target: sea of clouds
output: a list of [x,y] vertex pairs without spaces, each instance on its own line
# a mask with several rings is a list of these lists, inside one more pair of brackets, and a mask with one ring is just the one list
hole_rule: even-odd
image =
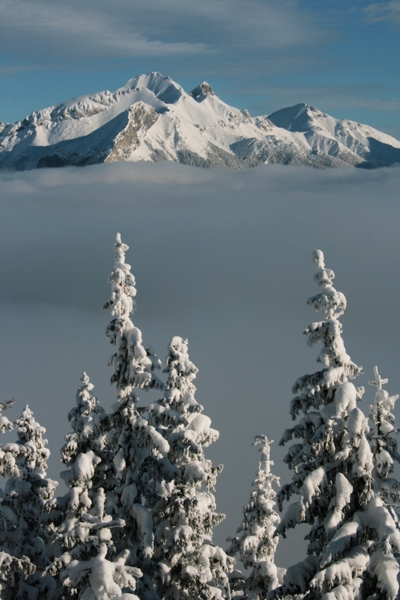
[[[276,441],[271,449],[276,471],[286,483],[291,475],[282,461],[285,451],[277,445],[284,429],[293,425],[289,414],[291,387],[298,376],[315,371],[318,348],[308,348],[302,332],[311,321],[321,318],[305,303],[308,297],[317,293],[310,253],[316,248],[324,250],[327,266],[336,272],[335,286],[347,296],[348,308],[342,319],[346,349],[356,363],[364,366],[365,373],[356,383],[367,388],[363,406],[373,402],[373,391],[368,385],[374,364],[389,381],[387,388],[391,395],[400,391],[399,350],[400,345],[399,202],[400,167],[368,171],[353,169],[327,170],[269,165],[235,173],[222,170],[203,170],[169,163],[149,164],[122,163],[89,167],[1,174],[1,278],[2,340],[0,360],[4,399],[16,398],[10,418],[17,418],[27,403],[46,430],[52,453],[50,475],[59,478],[59,448],[69,428],[67,419],[83,369],[90,375],[101,403],[108,408],[115,399],[106,358],[113,352],[104,334],[110,316],[99,309],[109,296],[108,276],[113,266],[113,244],[117,230],[130,248],[126,256],[137,281],[137,311],[132,319],[162,360],[166,355],[166,344],[174,334],[189,338],[190,357],[198,367],[197,398],[220,432],[220,439],[206,454],[216,463],[226,464],[217,486],[218,509],[229,514],[214,538],[222,545],[240,523],[242,506],[247,500],[259,457],[251,444],[255,434],[264,433]],[[303,558],[298,535],[280,544],[279,559],[284,566]],[[143,394],[143,403],[153,401],[158,395]]]

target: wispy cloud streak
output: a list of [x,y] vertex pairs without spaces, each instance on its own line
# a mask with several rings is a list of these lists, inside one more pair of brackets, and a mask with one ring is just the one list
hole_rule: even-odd
[[136,56],[152,56],[197,55],[212,52],[235,51],[240,48],[281,48],[313,45],[323,41],[323,32],[312,14],[301,10],[296,1],[290,0],[283,6],[274,0],[263,2],[259,0],[222,0],[218,2],[206,0],[200,4],[194,0],[161,2],[157,0],[147,2],[118,0],[111,5],[101,4],[89,0],[84,3],[38,0],[33,3],[26,0],[1,0],[0,4],[2,16],[2,48],[17,55],[40,59],[50,63],[79,56],[83,62],[91,58],[124,58]]
[[400,0],[390,0],[392,1],[371,4],[364,8],[363,12],[366,20],[370,24],[382,22],[386,22],[395,26],[400,26]]

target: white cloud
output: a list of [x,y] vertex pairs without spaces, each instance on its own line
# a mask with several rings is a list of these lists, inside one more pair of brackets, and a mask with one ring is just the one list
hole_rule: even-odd
[[111,4],[88,0],[84,3],[71,1],[67,4],[58,0],[1,0],[2,49],[6,52],[43,61],[48,63],[78,59],[84,63],[91,58],[106,59],[141,57],[196,56],[212,52],[236,54],[240,48],[270,48],[281,49],[312,45],[323,40],[322,32],[315,19],[294,0],[289,0],[283,5],[275,0],[264,1],[258,0],[204,0],[201,4],[194,0],[170,0],[166,1],[117,0]]
[[392,0],[388,2],[374,3],[369,5],[363,10],[366,21],[369,23],[387,22],[392,25],[396,26],[400,25],[400,0]]
[[44,0],[39,0],[35,3],[24,0],[1,0],[2,22],[2,46],[5,51],[14,52],[18,55],[42,58],[51,63],[55,59],[79,58],[84,62],[89,58],[99,57],[104,58],[127,57],[135,55],[154,56],[165,56],[179,54],[196,54],[208,52],[207,45],[201,42],[165,41],[143,33],[132,20],[115,10],[111,14],[82,3],[78,6]]

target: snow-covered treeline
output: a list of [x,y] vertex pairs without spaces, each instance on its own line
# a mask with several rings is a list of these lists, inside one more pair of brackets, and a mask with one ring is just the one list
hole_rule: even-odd
[[[272,470],[271,443],[265,432],[254,437],[260,456],[248,502],[243,509],[243,519],[224,550],[213,543],[213,530],[225,517],[217,511],[214,490],[222,465],[212,465],[204,450],[219,437],[195,396],[196,366],[190,361],[187,340],[175,335],[169,343],[164,367],[131,319],[135,308],[136,282],[124,255],[129,248],[116,234],[114,267],[110,276],[111,294],[104,307],[112,313],[106,334],[114,352],[109,360],[117,399],[108,410],[100,405],[88,375],[83,373],[74,405],[68,415],[71,428],[60,451],[65,470],[60,474],[69,491],[57,497],[57,483],[46,476],[48,453],[45,429],[38,424],[27,405],[15,423],[17,441],[0,444],[0,472],[6,483],[0,493],[0,596],[2,600],[210,600],[219,598],[256,600],[300,597],[309,600],[395,600],[399,593],[400,524],[399,519],[400,485],[394,476],[394,461],[400,462],[392,410],[397,399],[382,388],[387,383],[376,367],[372,384],[377,390],[367,417],[358,404],[365,391],[351,382],[363,371],[350,358],[345,349],[340,318],[346,307],[346,297],[333,287],[334,272],[325,267],[322,251],[312,253],[318,270],[314,278],[321,290],[307,302],[323,315],[321,321],[311,323],[305,330],[309,346],[322,345],[317,358],[321,370],[297,378],[289,411],[296,424],[285,431],[279,444],[290,444],[284,460],[293,472],[292,480],[282,486]],[[309,525],[307,555],[286,570],[276,564],[275,552],[280,537],[301,522]],[[156,389],[160,399],[147,406],[140,403],[140,392]],[[0,414],[0,433],[13,431],[13,423]],[[12,407],[12,401],[0,404],[1,412]]]

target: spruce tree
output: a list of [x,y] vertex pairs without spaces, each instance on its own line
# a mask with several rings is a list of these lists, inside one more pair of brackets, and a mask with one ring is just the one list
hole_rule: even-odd
[[164,397],[149,407],[149,420],[167,440],[170,448],[168,458],[175,470],[174,480],[170,482],[166,480],[160,482],[159,487],[160,498],[154,509],[155,521],[155,558],[162,570],[159,579],[159,597],[173,600],[200,598],[205,600],[225,596],[228,592],[228,581],[226,573],[231,567],[232,561],[223,550],[212,543],[212,530],[225,516],[216,512],[216,504],[213,492],[218,473],[222,470],[222,466],[213,467],[211,461],[205,458],[204,449],[218,438],[218,432],[210,427],[211,419],[203,414],[203,407],[196,402],[194,381],[198,370],[189,358],[187,340],[175,335],[169,345],[165,371],[168,377]]
[[160,364],[150,348],[143,346],[142,333],[131,321],[130,316],[135,310],[136,306],[134,300],[136,294],[135,281],[130,265],[125,262],[125,253],[130,247],[123,243],[118,232],[114,246],[115,254],[114,268],[109,278],[111,286],[111,298],[102,306],[105,310],[111,308],[112,319],[107,328],[106,333],[110,343],[116,346],[116,352],[111,356],[109,363],[113,368],[114,372],[111,378],[111,383],[116,383],[117,400],[121,406],[138,401],[135,391],[136,388],[146,389],[163,386],[154,373],[154,369],[159,368]]
[[[7,477],[14,476],[20,473],[16,463],[16,458],[20,456],[21,452],[20,446],[8,443],[4,443],[0,445],[0,475]],[[0,433],[2,434],[13,430],[13,424],[7,417],[2,414],[2,411],[12,407],[14,401],[11,400],[4,403],[0,403]],[[0,494],[0,498],[4,498],[4,492],[1,488]]]
[[8,431],[12,431],[13,427],[12,423],[10,422],[8,418],[3,415],[1,411],[6,410],[12,407],[14,400],[10,400],[4,403],[0,403],[0,433],[5,433]]
[[[356,389],[348,380],[360,374],[363,370],[354,364],[346,352],[341,335],[342,326],[339,320],[346,307],[346,299],[342,293],[336,291],[332,284],[334,272],[325,268],[323,253],[318,250],[313,253],[313,260],[319,267],[314,279],[321,288],[321,292],[309,299],[307,303],[323,314],[325,320],[311,323],[304,333],[308,336],[308,345],[312,346],[319,342],[323,344],[316,361],[322,365],[322,369],[298,378],[293,387],[294,397],[290,405],[290,413],[294,421],[300,413],[304,415],[294,427],[285,431],[279,445],[284,445],[294,438],[302,441],[291,446],[284,460],[294,472],[292,482],[283,486],[278,495],[278,502],[281,510],[284,499],[288,500],[295,494],[300,494],[300,498],[290,506],[278,529],[283,535],[287,529],[301,522],[308,522],[314,526],[309,536],[309,551],[311,555],[320,553],[325,545],[325,532],[322,524],[329,504],[327,495],[319,493],[317,497],[307,488],[313,485],[320,492],[320,486],[326,476],[325,465],[331,465],[337,452],[343,449],[342,439],[344,434],[344,421],[356,406],[362,395],[363,388]],[[330,468],[330,474],[336,475]],[[309,492],[305,498],[303,492]]]
[[121,597],[125,600],[139,600],[137,596],[133,593],[136,588],[136,581],[142,574],[140,570],[126,565],[126,560],[129,555],[128,549],[117,556],[113,556],[112,529],[124,527],[126,523],[122,520],[114,520],[104,512],[106,497],[102,487],[97,490],[96,501],[93,511],[81,515],[81,524],[89,533],[85,538],[86,548],[90,548],[90,552],[86,552],[86,560],[81,556],[70,561],[62,573],[64,579],[63,583],[66,591],[65,599],[77,598],[88,600],[116,600]]
[[46,447],[47,441],[42,437],[46,430],[36,422],[30,409],[27,405],[16,422],[18,438],[15,444],[4,444],[2,450],[11,455],[5,473],[9,475],[5,489],[5,494],[2,500],[2,514],[6,517],[8,524],[1,533],[0,544],[12,558],[13,563],[21,566],[21,570],[8,580],[2,597],[6,600],[17,598],[28,600],[49,599],[55,588],[55,582],[52,576],[45,571],[51,563],[46,551],[51,541],[42,523],[47,503],[51,502],[57,483],[46,477],[47,463],[49,451]]
[[[19,577],[27,577],[35,572],[36,568],[34,564],[27,558],[17,558],[12,553],[14,544],[10,543],[18,526],[18,517],[10,507],[3,501],[5,494],[4,490],[0,488],[0,595],[5,600],[15,597],[15,589]],[[16,458],[20,457],[21,453],[21,448],[19,445],[10,443],[0,444],[0,474],[4,477],[13,477],[19,474],[19,470],[16,463]],[[13,426],[10,420],[1,412],[12,407],[13,399],[4,403],[0,403],[0,433],[5,433],[12,430]]]
[[284,535],[287,529],[301,523],[310,523],[308,557],[303,562],[288,569],[283,584],[275,595],[309,593],[310,598],[340,599],[367,598],[373,590],[377,598],[395,598],[397,588],[393,574],[397,573],[393,553],[398,547],[400,537],[389,514],[373,491],[372,468],[372,454],[367,438],[369,430],[367,419],[356,405],[364,390],[356,387],[347,379],[356,377],[361,371],[350,359],[345,349],[341,335],[342,327],[338,319],[346,308],[346,298],[332,286],[334,273],[325,267],[322,251],[314,251],[313,258],[319,269],[314,279],[322,288],[320,293],[309,300],[309,304],[323,313],[324,321],[310,324],[306,331],[309,345],[322,341],[322,348],[317,360],[324,366],[321,370],[298,379],[292,389],[296,395],[291,404],[291,412],[294,419],[303,411],[303,416],[295,427],[286,431],[280,444],[284,444],[294,437],[302,441],[290,447],[285,460],[294,472],[292,483],[284,486],[278,496],[279,504],[297,494],[299,499],[291,504],[278,527],[278,532]]
[[274,556],[279,539],[274,535],[277,525],[280,521],[279,514],[274,510],[276,493],[273,488],[274,483],[279,485],[279,478],[271,473],[271,467],[274,463],[270,458],[270,442],[265,435],[256,435],[253,445],[258,446],[261,458],[249,501],[244,507],[243,512],[244,517],[235,537],[228,539],[230,546],[227,552],[234,557],[237,553],[245,569],[251,569],[245,581],[244,590],[244,597],[253,600],[263,600],[267,598],[268,592],[278,587],[278,571],[274,561]]
[[113,453],[107,443],[107,434],[110,424],[110,419],[104,409],[99,406],[97,398],[92,393],[93,385],[84,372],[76,396],[76,405],[67,415],[74,431],[66,436],[66,443],[61,450],[62,462],[70,468],[60,474],[70,489],[63,498],[59,498],[50,515],[53,523],[59,510],[59,514],[56,541],[59,550],[50,570],[51,574],[58,574],[61,587],[59,597],[67,599],[82,598],[93,600],[107,600],[121,596],[123,589],[126,599],[137,600],[137,596],[133,594],[136,587],[136,578],[142,575],[139,570],[125,565],[128,551],[118,554],[113,540],[112,531],[125,527],[125,522],[111,515],[115,511],[114,490],[116,483],[115,473],[112,464]]
[[[97,490],[103,483],[103,479],[100,474],[99,464],[102,460],[101,454],[101,446],[98,439],[99,433],[95,423],[95,415],[104,415],[104,410],[98,404],[98,400],[92,393],[93,385],[84,371],[81,382],[76,394],[76,406],[68,413],[68,419],[71,424],[73,431],[66,436],[66,442],[61,450],[61,461],[69,468],[60,474],[69,489],[68,493],[58,500],[62,511],[62,521],[57,531],[60,544],[63,549],[71,548],[84,541],[83,536],[84,532],[80,530],[79,517],[93,506]],[[52,514],[53,523],[55,515]]]
[[110,452],[105,439],[109,424],[107,415],[92,392],[94,387],[86,373],[83,373],[76,395],[76,406],[68,413],[68,419],[71,424],[73,431],[66,436],[66,442],[61,450],[61,460],[69,468],[60,474],[70,491],[53,501],[47,519],[55,531],[53,547],[54,560],[50,572],[54,575],[58,575],[66,597],[73,598],[77,593],[66,574],[69,563],[74,560],[87,561],[98,552],[93,542],[90,520],[97,511],[99,489],[109,503],[113,505],[114,477],[108,468],[110,461]]
[[378,367],[374,367],[375,379],[368,384],[376,387],[375,402],[369,409],[370,429],[369,438],[373,455],[374,471],[373,469],[374,489],[375,493],[379,495],[383,503],[389,510],[393,518],[398,521],[397,509],[400,505],[400,483],[393,475],[395,462],[400,463],[397,440],[393,436],[398,434],[398,429],[394,426],[395,418],[392,412],[396,401],[400,397],[397,395],[391,396],[381,387],[387,383],[389,379],[382,379],[379,374]]
[[115,487],[114,496],[116,514],[126,522],[124,530],[115,530],[113,534],[118,552],[129,550],[128,565],[139,567],[143,573],[143,578],[138,585],[138,595],[145,600],[155,598],[153,584],[155,564],[152,560],[153,550],[153,525],[152,510],[155,499],[154,492],[155,481],[163,458],[169,452],[169,446],[164,438],[146,419],[147,408],[139,406],[138,389],[148,390],[152,388],[162,389],[163,385],[154,371],[160,367],[160,362],[149,346],[144,346],[140,329],[134,326],[130,316],[135,310],[134,298],[136,294],[135,281],[130,265],[125,262],[125,256],[128,246],[121,241],[121,237],[118,233],[114,244],[115,256],[114,268],[110,276],[111,290],[110,300],[104,305],[104,309],[111,308],[112,319],[106,331],[110,343],[116,346],[116,351],[110,359],[109,363],[113,368],[111,383],[116,385],[117,402],[112,406],[110,416],[110,432],[107,441],[114,450]]

